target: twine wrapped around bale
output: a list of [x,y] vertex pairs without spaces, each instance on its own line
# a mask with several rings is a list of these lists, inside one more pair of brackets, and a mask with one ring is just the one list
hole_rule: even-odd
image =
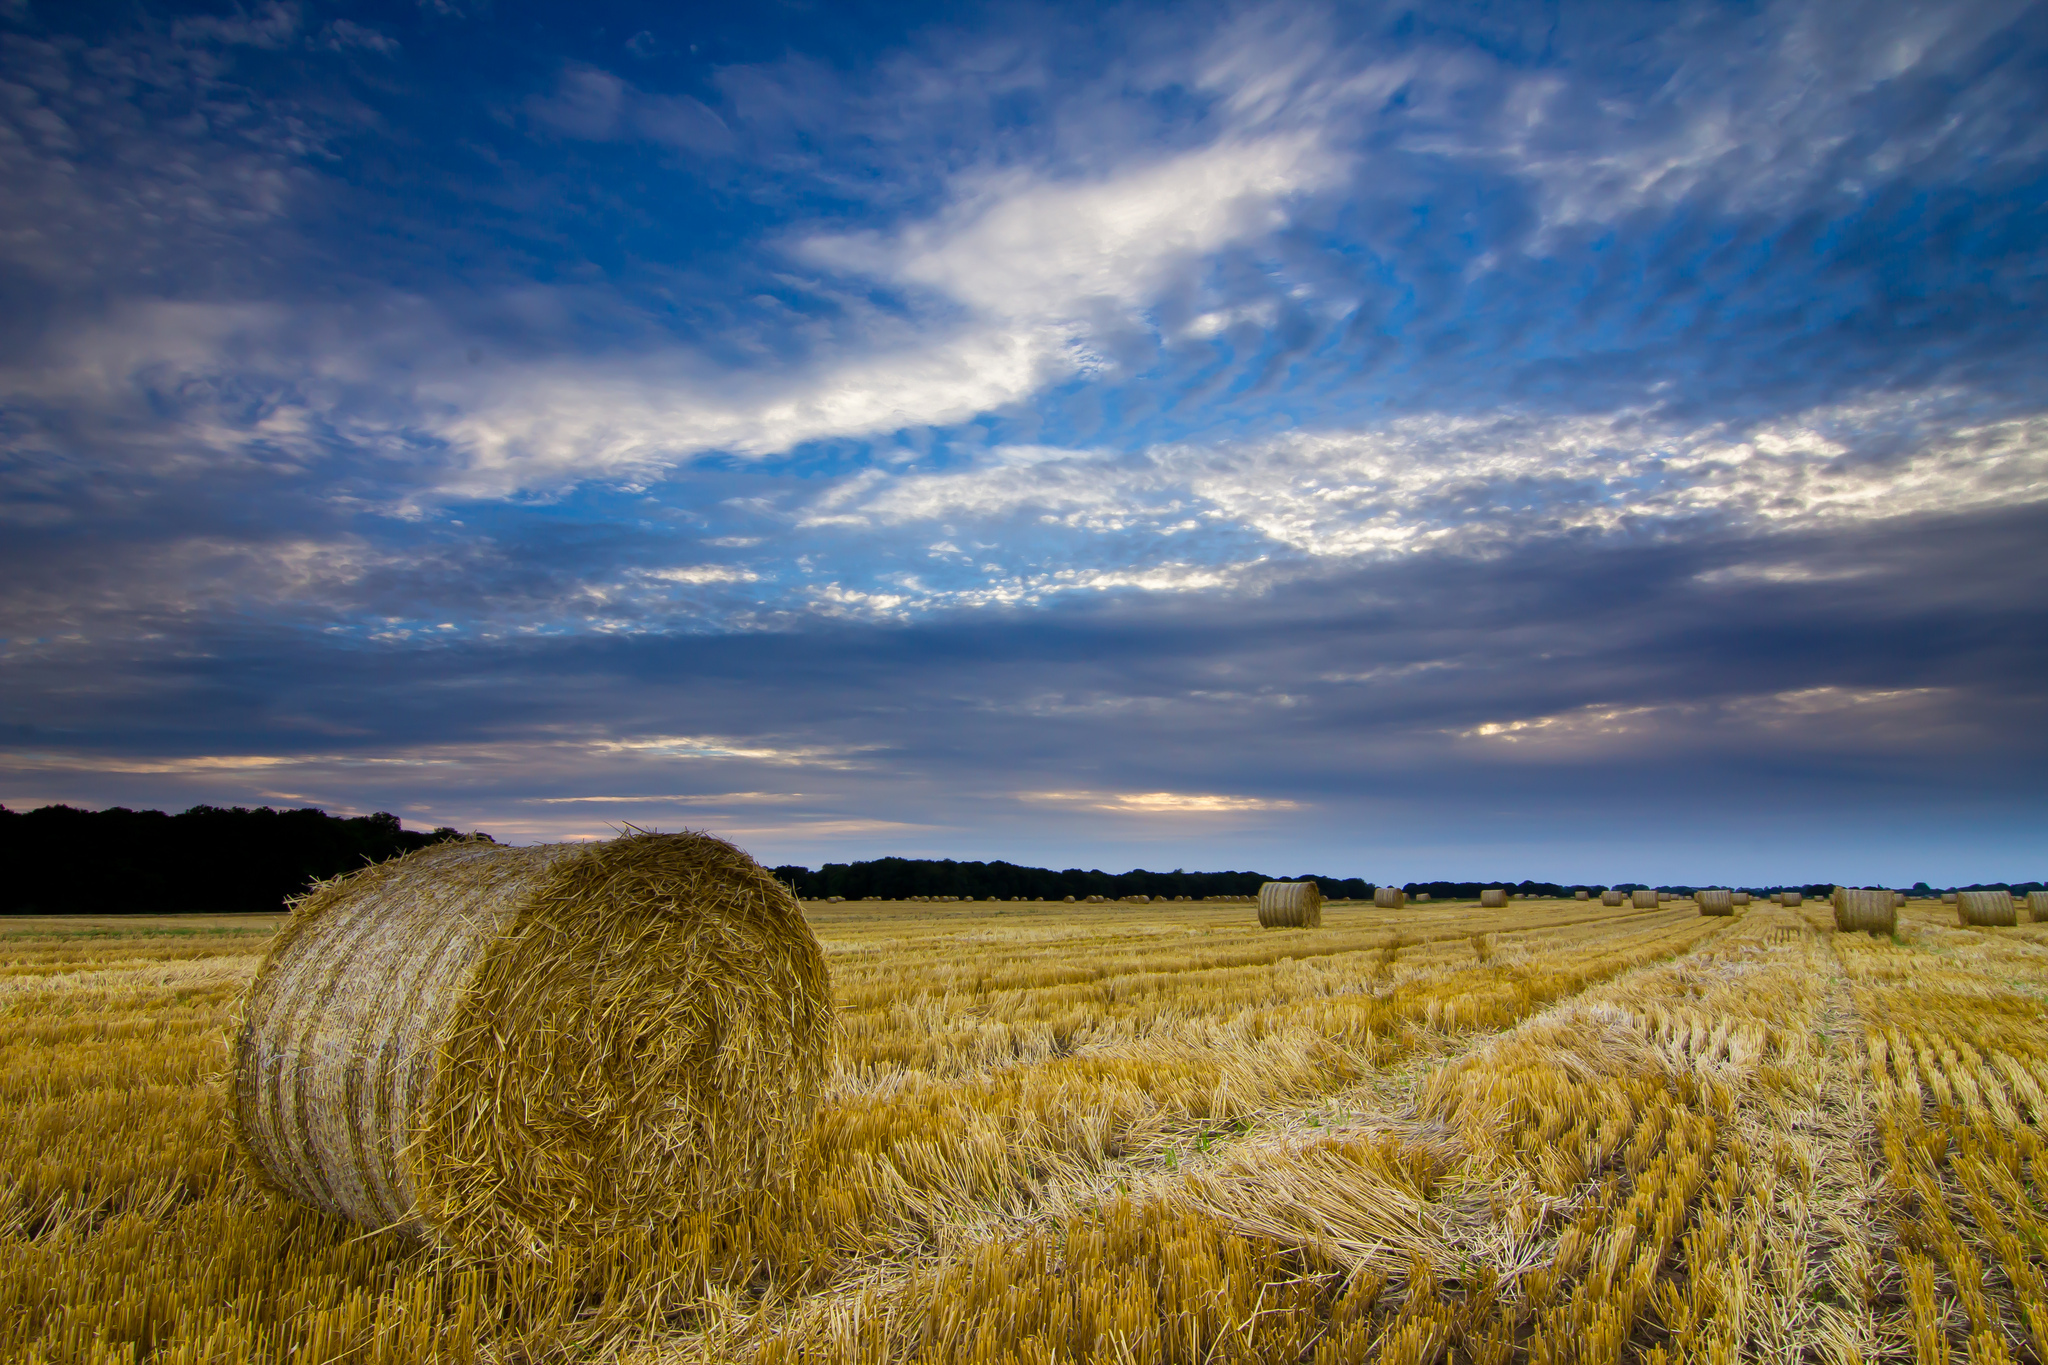
[[1299,882],[1267,882],[1262,884],[1257,899],[1257,912],[1260,925],[1265,928],[1283,927],[1316,928],[1322,925],[1322,897],[1319,884],[1313,881]]
[[1696,892],[1695,897],[1701,916],[1730,916],[1734,914],[1734,892],[1726,889],[1703,889]]
[[2048,920],[2048,890],[2036,890],[2027,894],[2025,902],[2030,922],[2041,923]]
[[1600,899],[1603,906],[1619,906],[1623,904],[1625,897],[1623,892],[1613,889],[1608,889],[1601,892]]
[[2018,923],[2013,899],[2008,891],[2000,889],[1985,891],[1962,891],[1957,894],[1958,923],[1965,927],[2010,927]]
[[807,1128],[827,1066],[831,1017],[826,961],[790,891],[737,847],[708,835],[635,833],[606,843],[510,848],[476,840],[441,844],[321,885],[297,903],[250,985],[233,1045],[230,1116],[235,1143],[276,1191],[375,1229],[402,1228],[458,1255],[493,1259],[595,1245],[618,1233],[741,1201],[787,1168],[793,1146]]
[[1660,903],[1660,894],[1653,889],[1636,889],[1631,896],[1633,908],[1640,909],[1657,908]]
[[1876,935],[1889,935],[1896,931],[1896,906],[1893,894],[1889,889],[1836,887],[1832,894],[1835,923],[1837,931],[1863,931]]
[[1374,904],[1376,908],[1400,909],[1406,906],[1406,893],[1401,887],[1379,887],[1374,890]]

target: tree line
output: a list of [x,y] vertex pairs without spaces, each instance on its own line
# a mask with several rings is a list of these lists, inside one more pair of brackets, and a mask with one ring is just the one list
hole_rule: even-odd
[[[1227,895],[1256,895],[1262,883],[1276,878],[1252,871],[1190,872],[1155,872],[1139,869],[1115,874],[1098,870],[1029,868],[1002,861],[985,862],[889,857],[849,863],[828,863],[814,871],[806,866],[786,865],[773,868],[774,874],[802,898],[899,899],[915,896],[952,896],[1006,899],[1059,900],[1099,895],[1112,899],[1137,895],[1198,898]],[[1374,887],[1363,879],[1303,875],[1285,880],[1316,880],[1330,898],[1370,896]]]
[[315,808],[287,809],[197,806],[177,814],[116,807],[95,812],[54,804],[22,813],[0,807],[0,914],[66,914],[275,912],[316,882],[439,842],[468,836],[446,826],[429,833],[403,829],[398,816],[385,812],[359,817],[335,817]]

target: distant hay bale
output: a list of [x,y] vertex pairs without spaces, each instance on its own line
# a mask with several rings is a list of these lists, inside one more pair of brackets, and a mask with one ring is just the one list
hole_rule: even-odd
[[1574,898],[1578,900],[1588,900],[1590,897],[1590,890],[1581,888],[1574,891]]
[[1065,896],[1062,903],[1076,903],[1076,897],[1070,894]]
[[1835,887],[1831,897],[1837,931],[1863,931],[1874,934],[1889,935],[1896,930],[1896,906],[1893,894],[1889,889]]
[[1734,912],[1734,892],[1726,889],[1703,889],[1696,892],[1695,897],[1701,916],[1732,916]]
[[1803,893],[1796,891],[1780,891],[1777,898],[1780,905],[1784,907],[1797,907],[1803,905]]
[[1418,902],[1429,902],[1431,899],[1431,893],[1424,892],[1415,894],[1414,899]]
[[1739,907],[1748,907],[1752,901],[1751,893],[1744,891],[1733,891],[1731,895],[1732,905]]
[[1941,894],[1941,899],[1944,904],[1954,904],[1957,900],[1957,893],[1953,892],[1947,892]]
[[233,1142],[276,1191],[375,1229],[399,1228],[466,1257],[542,1255],[741,1202],[788,1167],[793,1146],[807,1130],[828,1063],[831,1011],[826,961],[791,892],[737,847],[705,834],[633,834],[606,843],[508,847],[474,840],[441,844],[321,885],[297,903],[247,990],[232,1047],[229,1111]]
[[1984,891],[1964,891],[1957,894],[1958,923],[1966,927],[2008,927],[2017,924],[2016,910],[2013,899],[2008,891],[2001,889]]
[[1102,904],[1106,903],[1106,897],[1100,894],[1091,894],[1085,898],[1085,903],[1090,904]]
[[1907,891],[1894,889],[1893,894],[1895,908],[1904,908],[1909,898]]
[[2025,902],[2030,922],[2037,923],[2048,921],[2048,890],[2036,890],[2027,894]]
[[1507,893],[1504,888],[1490,888],[1480,890],[1480,906],[1488,908],[1495,908],[1504,907],[1507,903]]
[[1404,908],[1406,901],[1406,894],[1401,887],[1380,887],[1375,889],[1373,900],[1376,908],[1398,909]]
[[1284,927],[1307,928],[1320,927],[1322,918],[1322,897],[1319,884],[1313,881],[1299,882],[1266,882],[1261,886],[1257,899],[1257,913],[1260,926],[1267,928]]
[[1625,897],[1623,892],[1613,889],[1603,890],[1600,897],[1601,903],[1605,906],[1619,906],[1623,904]]
[[1638,909],[1655,908],[1660,904],[1661,898],[1658,892],[1653,889],[1638,889],[1632,893],[1631,898],[1633,907]]

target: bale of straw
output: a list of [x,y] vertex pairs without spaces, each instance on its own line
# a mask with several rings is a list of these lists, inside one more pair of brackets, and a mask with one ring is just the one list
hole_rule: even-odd
[[1781,891],[1778,895],[1779,904],[1784,907],[1797,907],[1803,905],[1803,893],[1796,891]]
[[1878,935],[1889,935],[1896,930],[1896,905],[1893,894],[1889,889],[1836,887],[1831,895],[1837,931],[1863,931]]
[[1600,897],[1601,903],[1605,906],[1619,906],[1623,904],[1625,897],[1623,892],[1615,889],[1603,890]]
[[2027,894],[2025,903],[2030,921],[2036,923],[2048,921],[2048,890],[2036,890]]
[[1376,908],[1404,908],[1406,901],[1406,894],[1401,887],[1379,887],[1374,890],[1374,904]]
[[1653,889],[1637,889],[1631,895],[1632,906],[1638,909],[1655,908],[1659,905],[1661,899],[1659,893]]
[[1429,902],[1431,899],[1431,893],[1416,893],[1414,898],[1418,903],[1423,902]]
[[1957,894],[1958,924],[1967,927],[2007,927],[2017,924],[2016,910],[2013,899],[2008,891],[2002,889],[1985,891],[1965,891]]
[[1751,893],[1744,891],[1733,891],[1731,895],[1732,905],[1739,907],[1746,907],[1750,905],[1752,900]]
[[1505,906],[1507,902],[1507,894],[1504,888],[1490,888],[1481,890],[1480,903],[1482,907],[1496,908]]
[[1725,889],[1703,889],[1696,892],[1695,898],[1702,916],[1732,916],[1734,912],[1733,891]]
[[1944,904],[1953,904],[1957,902],[1957,893],[1953,892],[1948,892],[1941,895],[1941,899]]
[[1574,898],[1578,900],[1588,900],[1591,892],[1587,889],[1577,889],[1574,893]]
[[1313,881],[1299,882],[1267,882],[1262,885],[1257,900],[1257,913],[1260,926],[1267,928],[1283,927],[1306,928],[1320,927],[1322,918],[1322,897],[1319,884]]
[[635,833],[606,843],[515,848],[479,841],[444,843],[321,885],[297,902],[248,989],[233,1040],[228,1105],[233,1143],[273,1190],[372,1228],[399,1228],[455,1254],[483,1259],[544,1255],[745,1201],[788,1168],[793,1147],[807,1130],[827,1066],[832,1014],[826,962],[791,892],[737,847],[708,835]]

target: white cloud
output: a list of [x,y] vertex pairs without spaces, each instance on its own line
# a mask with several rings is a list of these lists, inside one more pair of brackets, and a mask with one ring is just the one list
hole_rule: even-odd
[[762,575],[751,570],[727,565],[696,565],[642,571],[647,578],[687,585],[699,585],[717,583],[751,583],[760,581]]
[[1655,750],[1708,749],[1737,742],[1750,752],[1759,740],[1808,750],[1901,749],[1939,750],[1974,728],[1969,718],[1951,713],[1957,694],[1945,688],[1864,689],[1831,685],[1770,693],[1710,698],[1686,702],[1629,705],[1594,703],[1554,713],[1487,721],[1455,731],[1452,737],[1499,754],[1543,760],[1574,760],[1609,751],[1643,755]]
[[[1644,410],[1565,418],[1433,415],[1402,419],[1372,430],[1294,433],[1260,442],[1161,446],[1133,459],[1042,458],[1024,467],[999,457],[968,470],[888,476],[872,471],[815,503],[804,523],[856,525],[1003,517],[1028,509],[1059,516],[1066,526],[1109,531],[1178,525],[1192,512],[1207,522],[1243,527],[1292,550],[1314,557],[1373,558],[1433,549],[1483,550],[1535,535],[1645,527],[1707,517],[1750,528],[1820,526],[2048,500],[2048,416],[1970,424],[1967,394],[1930,393],[1832,405],[1742,430],[1719,424],[1685,428]],[[1869,441],[1905,447],[1880,459],[1858,454]]]
[[1093,791],[1029,791],[1016,793],[1021,800],[1077,805],[1098,810],[1142,815],[1165,814],[1217,814],[1299,809],[1301,803],[1289,800],[1201,793],[1155,792],[1125,793]]

